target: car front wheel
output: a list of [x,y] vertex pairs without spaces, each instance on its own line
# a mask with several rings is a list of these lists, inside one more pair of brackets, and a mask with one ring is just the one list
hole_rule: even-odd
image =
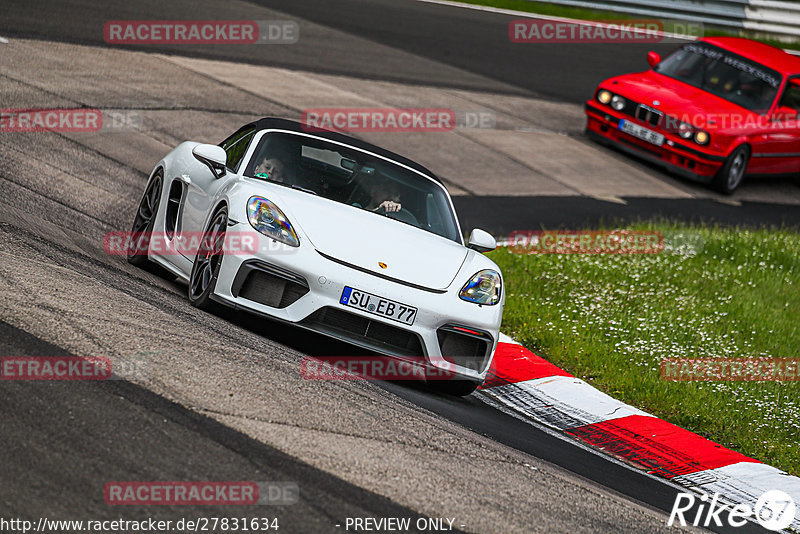
[[148,263],[148,255],[149,242],[153,229],[156,216],[160,202],[163,178],[163,172],[159,169],[152,177],[138,207],[132,228],[127,250],[127,262],[138,267],[145,267]]
[[712,183],[717,190],[725,194],[730,194],[742,183],[750,158],[750,150],[748,146],[743,145],[738,147],[733,151],[715,177]]
[[211,296],[215,288],[224,253],[224,244],[228,221],[227,209],[223,207],[216,212],[203,235],[201,240],[199,249],[195,257],[189,281],[188,296],[190,302],[193,306],[209,311],[213,306]]
[[442,380],[432,381],[428,383],[429,387],[438,393],[462,397],[469,395],[475,391],[479,387],[480,383],[475,381],[459,379],[451,379],[449,380]]

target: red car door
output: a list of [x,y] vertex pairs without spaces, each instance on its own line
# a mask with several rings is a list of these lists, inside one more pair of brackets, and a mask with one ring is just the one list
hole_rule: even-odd
[[784,90],[772,112],[765,123],[765,130],[753,138],[753,161],[751,167],[751,172],[764,173],[800,173],[800,121],[797,116],[800,112],[800,76],[789,79]]

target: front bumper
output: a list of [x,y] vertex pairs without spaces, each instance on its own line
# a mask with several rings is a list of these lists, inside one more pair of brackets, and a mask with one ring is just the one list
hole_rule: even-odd
[[[708,153],[679,141],[672,139],[667,134],[664,145],[658,146],[621,131],[618,126],[621,119],[636,121],[631,117],[616,112],[610,108],[597,106],[591,101],[585,104],[585,111],[587,118],[586,133],[592,139],[603,144],[609,145],[663,167],[679,175],[695,180],[707,183],[711,181],[725,162],[726,157]],[[647,123],[641,125],[653,129]]]
[[[462,284],[458,278],[448,290],[435,291],[419,288],[356,269],[322,255],[305,239],[298,248],[277,244],[268,237],[258,234],[258,252],[252,255],[224,255],[213,297],[224,304],[297,325],[356,345],[377,353],[416,362],[449,373],[458,378],[482,382],[485,378],[497,345],[503,305],[481,306],[461,300],[458,296]],[[418,308],[413,325],[408,325],[340,304],[340,299],[345,285]],[[239,223],[229,229],[244,228],[248,223]],[[466,330],[473,332],[462,337],[453,337]]]

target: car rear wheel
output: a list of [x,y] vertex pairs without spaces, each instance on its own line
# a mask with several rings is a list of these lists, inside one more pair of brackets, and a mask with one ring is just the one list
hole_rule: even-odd
[[717,190],[725,194],[731,194],[743,181],[750,157],[750,150],[747,145],[743,145],[736,148],[731,154],[715,177],[712,183]]
[[224,206],[216,212],[203,235],[201,240],[199,249],[195,257],[189,281],[188,296],[190,302],[193,306],[206,310],[213,308],[213,302],[211,296],[215,288],[224,253],[223,249],[228,221],[227,210]]
[[126,254],[128,263],[142,268],[148,264],[148,249],[149,241],[154,225],[156,215],[160,202],[163,180],[163,172],[159,169],[150,181],[137,210],[131,232],[131,240],[128,245]]

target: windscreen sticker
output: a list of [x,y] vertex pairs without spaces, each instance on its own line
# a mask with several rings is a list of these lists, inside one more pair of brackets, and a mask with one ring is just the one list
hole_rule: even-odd
[[696,44],[690,44],[683,47],[684,50],[705,56],[715,60],[721,61],[739,70],[749,74],[765,82],[776,89],[780,84],[780,78],[769,72],[760,68],[756,65],[747,61],[731,55],[726,54],[720,50]]

